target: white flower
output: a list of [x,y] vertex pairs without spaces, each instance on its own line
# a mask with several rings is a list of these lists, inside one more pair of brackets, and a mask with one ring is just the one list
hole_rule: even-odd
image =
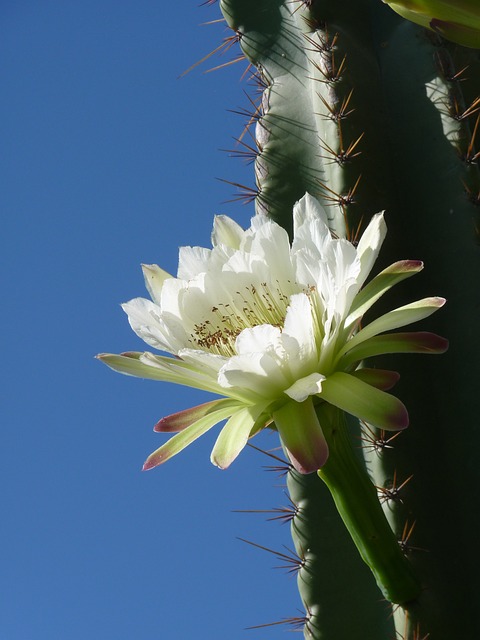
[[296,469],[306,474],[321,468],[328,456],[328,447],[313,405],[324,401],[384,429],[402,430],[409,423],[406,409],[400,401],[386,392],[398,378],[393,372],[360,368],[360,361],[372,355],[396,352],[440,353],[446,349],[446,340],[429,333],[385,333],[429,316],[446,302],[443,298],[428,298],[393,310],[360,329],[360,323],[365,312],[392,286],[424,268],[420,261],[401,261],[390,266],[363,287],[380,250],[387,229],[382,214],[375,214],[356,248],[348,240],[332,238],[323,208],[308,193],[294,207],[294,238],[291,246],[286,231],[266,217],[256,216],[246,232],[227,216],[215,217],[211,249],[187,246],[180,249],[178,273],[176,279],[155,265],[143,266],[146,285],[152,300],[137,298],[123,305],[133,329],[152,348],[171,354],[175,358],[147,353],[102,354],[98,357],[114,370],[134,376],[173,382],[212,392],[225,397],[162,419],[154,429],[161,432],[179,432],[147,459],[144,468],[149,469],[167,460],[220,421],[227,420],[212,451],[211,462],[225,469],[244,447],[249,437],[268,425],[277,429]]

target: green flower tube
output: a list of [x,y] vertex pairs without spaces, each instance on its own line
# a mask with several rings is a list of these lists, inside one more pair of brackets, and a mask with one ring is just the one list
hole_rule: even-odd
[[345,423],[345,414],[326,402],[317,406],[317,414],[328,444],[330,454],[327,462],[318,472],[319,477],[325,482],[334,500],[337,509],[347,529],[363,560],[371,570],[382,593],[388,601],[403,605],[414,601],[420,593],[421,587],[386,518],[377,496],[377,492],[363,464],[354,452]]

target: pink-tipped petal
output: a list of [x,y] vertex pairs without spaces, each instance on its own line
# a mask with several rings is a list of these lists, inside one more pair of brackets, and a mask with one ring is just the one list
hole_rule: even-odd
[[386,391],[394,387],[400,378],[400,374],[397,372],[389,370],[366,368],[361,368],[352,373],[356,378],[380,390]]
[[149,470],[165,462],[177,454],[219,422],[230,417],[235,410],[232,406],[231,402],[225,400],[225,404],[220,406],[221,400],[218,407],[220,407],[204,416],[172,437],[163,445],[148,457],[143,466],[143,470]]
[[423,262],[418,260],[402,260],[391,265],[385,269],[374,278],[358,293],[353,302],[350,314],[346,321],[346,325],[350,326],[364,315],[373,305],[382,296],[395,285],[419,272],[423,269]]
[[347,353],[340,361],[338,365],[338,369],[344,369],[355,362],[358,362],[370,357],[394,353],[442,354],[447,350],[449,345],[448,340],[436,334],[428,332],[403,332],[378,335],[362,342]]
[[221,431],[216,441],[213,449],[211,453],[211,463],[222,469],[228,468],[245,446],[258,417],[262,412],[265,407],[250,406],[252,407],[244,407],[232,415]]
[[419,321],[428,317],[438,310],[445,304],[446,300],[440,297],[428,297],[414,302],[395,309],[374,320],[363,328],[347,342],[341,351],[342,356],[352,349],[363,342],[375,336]]
[[329,453],[328,446],[311,399],[311,397],[301,403],[293,401],[287,403],[273,414],[274,421],[282,441],[288,451],[290,459],[294,467],[299,473],[306,474],[315,472],[326,463]]
[[222,400],[215,400],[187,409],[178,412],[162,418],[155,425],[153,429],[156,432],[172,433],[179,432],[183,430],[218,407]]
[[330,376],[323,382],[321,396],[327,402],[373,425],[386,430],[401,430],[407,427],[409,422],[408,413],[402,402],[395,397],[376,388],[349,374],[337,372]]

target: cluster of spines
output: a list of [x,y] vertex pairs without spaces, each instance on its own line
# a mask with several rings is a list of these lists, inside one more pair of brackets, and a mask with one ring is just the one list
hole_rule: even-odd
[[[400,508],[403,523],[398,531],[398,539],[399,545],[406,554],[419,548],[412,545],[411,538],[415,528],[416,522],[410,513],[405,514],[406,489],[413,478],[413,473],[401,479],[397,476],[397,471],[394,467],[391,477],[385,477],[382,485],[374,485],[377,490],[378,497],[387,515],[391,516],[396,508]],[[363,422],[360,439],[362,443],[362,447],[368,458],[372,454],[378,457],[384,456],[394,449],[396,439],[401,436],[403,432],[388,433],[381,429],[376,429]],[[398,528],[398,516],[392,524]]]
[[[273,567],[284,570],[291,575],[296,575],[308,566],[308,556],[302,551],[294,551],[286,547],[284,551],[275,550],[243,538],[238,538],[243,542],[274,555],[282,564]],[[296,518],[300,516],[300,507],[285,493],[288,503],[287,505],[270,509],[260,509],[234,510],[235,513],[250,513],[267,515],[267,521],[279,522],[283,524],[291,523]],[[277,621],[251,626],[247,628],[253,630],[284,625],[295,631],[303,631],[306,637],[313,636],[310,629],[312,615],[307,606],[307,611],[299,616],[287,617]],[[285,477],[293,467],[285,458],[277,455],[271,451],[264,450],[249,443],[249,447],[259,452],[271,459],[277,464],[264,466],[265,470],[274,472],[281,477]]]
[[455,137],[451,137],[451,141],[464,167],[464,174],[462,182],[468,200],[479,209],[474,222],[474,228],[477,238],[480,243],[480,154],[479,148],[480,134],[480,97],[476,92],[479,87],[474,87],[475,94],[466,98],[464,89],[469,85],[469,63],[456,60],[461,54],[465,55],[465,51],[454,48],[439,37],[433,34],[425,35],[432,41],[435,47],[435,62],[439,75],[444,81],[446,90],[437,106],[447,121],[450,120],[451,127],[455,132]]
[[[358,206],[358,195],[364,172],[360,162],[365,132],[355,118],[355,92],[348,69],[347,39],[312,12],[315,2],[299,2],[295,0],[289,10],[292,16],[297,14],[295,30],[304,50],[305,82],[312,83],[311,108],[316,125],[305,145],[306,149],[315,146],[316,152],[303,168],[305,179],[297,180],[299,188],[288,194],[286,210],[291,212],[291,207],[307,190],[319,199],[329,211],[333,231],[352,240],[358,235],[359,224],[378,208],[375,204],[369,205],[366,197],[362,199],[362,205]],[[270,105],[270,95],[276,79],[267,71],[259,60],[251,59],[249,66],[254,62],[255,70],[249,75],[255,84],[257,96],[253,99],[247,95],[248,107],[235,110],[247,120],[243,131],[236,141],[236,148],[226,150],[230,155],[255,163],[255,186],[244,185],[236,181],[223,180],[237,189],[230,201],[248,204],[255,200],[257,212],[270,215],[282,224],[282,217],[274,209],[283,207],[266,184],[280,167],[291,161],[293,166],[298,163],[298,158],[289,158],[289,140],[285,140],[285,150],[283,158],[276,158],[268,148],[268,141],[276,135],[274,130],[281,118]],[[226,51],[236,42],[241,43],[244,34],[235,25],[230,27],[233,32],[213,53]],[[248,134],[251,139],[247,142],[243,139]]]

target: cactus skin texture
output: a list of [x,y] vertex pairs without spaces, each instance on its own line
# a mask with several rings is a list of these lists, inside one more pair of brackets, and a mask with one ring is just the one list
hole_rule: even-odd
[[467,47],[480,48],[480,5],[477,0],[383,0],[398,14],[415,23],[433,30],[447,39]]
[[[435,318],[432,329],[450,338],[450,352],[438,359],[383,358],[379,366],[401,370],[402,379],[397,392],[410,410],[410,428],[392,440],[363,424],[358,444],[388,521],[422,586],[420,595],[389,612],[366,565],[362,563],[324,484],[316,475],[304,477],[290,471],[287,483],[298,512],[291,523],[295,547],[303,561],[299,571],[299,588],[306,609],[304,637],[332,640],[422,640],[474,640],[480,637],[479,615],[475,610],[479,564],[478,535],[480,520],[478,505],[480,430],[478,426],[479,393],[474,358],[480,347],[478,324],[480,304],[480,182],[476,141],[480,132],[480,52],[444,41],[439,35],[402,19],[378,0],[219,0],[227,25],[236,33],[244,55],[257,69],[257,80],[264,90],[256,126],[258,153],[255,163],[257,213],[269,215],[291,232],[293,204],[308,191],[326,206],[333,232],[354,241],[373,213],[385,208],[389,232],[382,256],[386,264],[405,256],[426,261],[425,277],[405,286],[406,297],[432,291],[449,299],[446,310]],[[475,0],[454,5],[475,12]]]

